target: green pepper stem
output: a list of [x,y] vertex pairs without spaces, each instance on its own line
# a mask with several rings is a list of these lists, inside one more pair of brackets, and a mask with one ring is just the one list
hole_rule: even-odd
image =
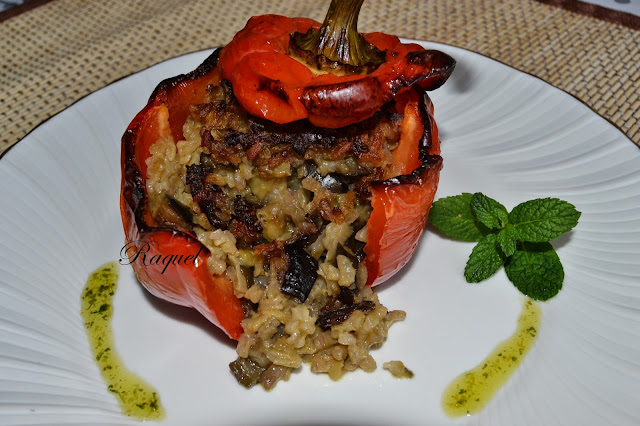
[[291,53],[309,65],[314,66],[320,70],[342,71],[348,73],[368,73],[384,62],[386,53],[367,42],[357,30],[357,23],[360,10],[364,0],[332,0],[331,4],[321,27],[317,30],[312,28],[304,34],[296,33],[291,36],[289,48]]

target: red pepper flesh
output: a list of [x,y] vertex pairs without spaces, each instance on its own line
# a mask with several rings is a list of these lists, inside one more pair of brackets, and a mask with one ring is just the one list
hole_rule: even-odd
[[400,91],[415,84],[427,90],[434,90],[444,83],[453,70],[456,61],[441,51],[427,50],[416,44],[404,44],[395,36],[379,33],[364,34],[365,40],[381,50],[387,50],[386,61],[369,75],[353,75],[317,74],[300,62],[288,55],[290,35],[295,32],[305,33],[310,27],[318,28],[320,23],[304,18],[291,18],[275,15],[265,15],[251,18],[247,24],[224,49],[220,58],[224,78],[231,82],[236,97],[241,105],[251,114],[278,123],[287,123],[307,118],[313,124],[321,127],[336,128],[359,122],[371,117],[380,107],[392,99]]
[[[144,109],[140,111],[128,127],[122,139],[122,179],[120,207],[127,242],[135,242],[139,250],[150,249],[145,253],[146,261],[139,257],[131,263],[138,280],[155,296],[176,304],[195,308],[210,321],[220,327],[231,338],[238,339],[243,331],[240,323],[245,316],[239,299],[234,295],[233,284],[225,277],[211,275],[206,262],[211,253],[190,233],[156,227],[149,211],[146,189],[146,159],[151,156],[148,148],[160,138],[173,137],[176,141],[182,139],[182,127],[189,113],[189,105],[201,102],[206,92],[207,85],[219,82],[220,76],[216,68],[218,51],[192,73],[163,81],[156,89]],[[196,258],[192,261],[166,266],[158,260],[171,255]]]
[[367,223],[367,243],[365,247],[367,272],[367,284],[374,286],[386,281],[405,265],[411,258],[418,244],[428,217],[429,211],[434,199],[439,180],[439,173],[442,167],[442,160],[440,156],[440,143],[436,123],[433,117],[433,106],[425,92],[419,101],[409,101],[404,109],[404,117],[400,142],[398,148],[394,151],[393,164],[404,168],[399,176],[372,183],[371,187],[372,197],[372,212]]

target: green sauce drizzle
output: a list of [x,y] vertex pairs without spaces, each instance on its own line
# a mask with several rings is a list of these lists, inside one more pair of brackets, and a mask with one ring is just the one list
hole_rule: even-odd
[[113,310],[112,301],[117,288],[118,274],[118,265],[115,261],[103,265],[96,270],[92,272],[82,293],[81,313],[87,333],[93,356],[97,363],[109,391],[115,394],[124,414],[142,421],[149,420],[162,420],[165,414],[156,390],[134,373],[127,369],[115,349],[111,324]]
[[529,298],[524,304],[519,318],[517,330],[512,336],[498,345],[488,357],[475,368],[462,374],[450,383],[443,393],[442,402],[442,408],[449,417],[458,417],[477,413],[486,405],[517,368],[535,342],[541,318],[541,308]]

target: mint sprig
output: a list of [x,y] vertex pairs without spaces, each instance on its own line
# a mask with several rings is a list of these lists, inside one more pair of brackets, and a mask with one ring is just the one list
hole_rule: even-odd
[[564,272],[559,258],[549,241],[563,235],[575,227],[581,214],[571,203],[555,198],[534,199],[520,204],[510,212],[499,202],[481,193],[464,193],[460,195],[441,199],[433,204],[429,217],[432,224],[445,235],[456,240],[479,242],[471,252],[464,271],[467,282],[478,283],[490,277],[504,265],[507,276],[520,292],[536,300],[548,300],[557,294],[562,287]]
[[429,220],[444,234],[454,239],[469,242],[479,241],[483,236],[488,234],[491,231],[479,221],[471,211],[470,204],[473,194],[468,193],[464,193],[458,196],[444,198],[439,200],[432,205],[429,215]]

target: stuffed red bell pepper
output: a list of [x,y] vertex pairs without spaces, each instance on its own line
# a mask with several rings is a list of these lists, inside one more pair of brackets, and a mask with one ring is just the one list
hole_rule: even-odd
[[238,342],[238,359],[229,366],[239,382],[248,387],[258,382],[268,389],[305,361],[311,362],[312,371],[328,373],[333,379],[359,367],[369,372],[376,366],[367,349],[384,341],[389,325],[405,315],[400,311],[387,311],[371,288],[395,274],[410,258],[421,235],[436,189],[442,163],[433,107],[426,92],[442,85],[451,73],[456,61],[443,53],[400,42],[396,37],[377,33],[360,35],[355,26],[362,0],[333,1],[323,25],[307,19],[269,15],[252,18],[227,47],[217,50],[194,72],[163,81],[123,135],[121,212],[128,245],[123,249],[140,282],[154,295],[178,304],[194,307]]

